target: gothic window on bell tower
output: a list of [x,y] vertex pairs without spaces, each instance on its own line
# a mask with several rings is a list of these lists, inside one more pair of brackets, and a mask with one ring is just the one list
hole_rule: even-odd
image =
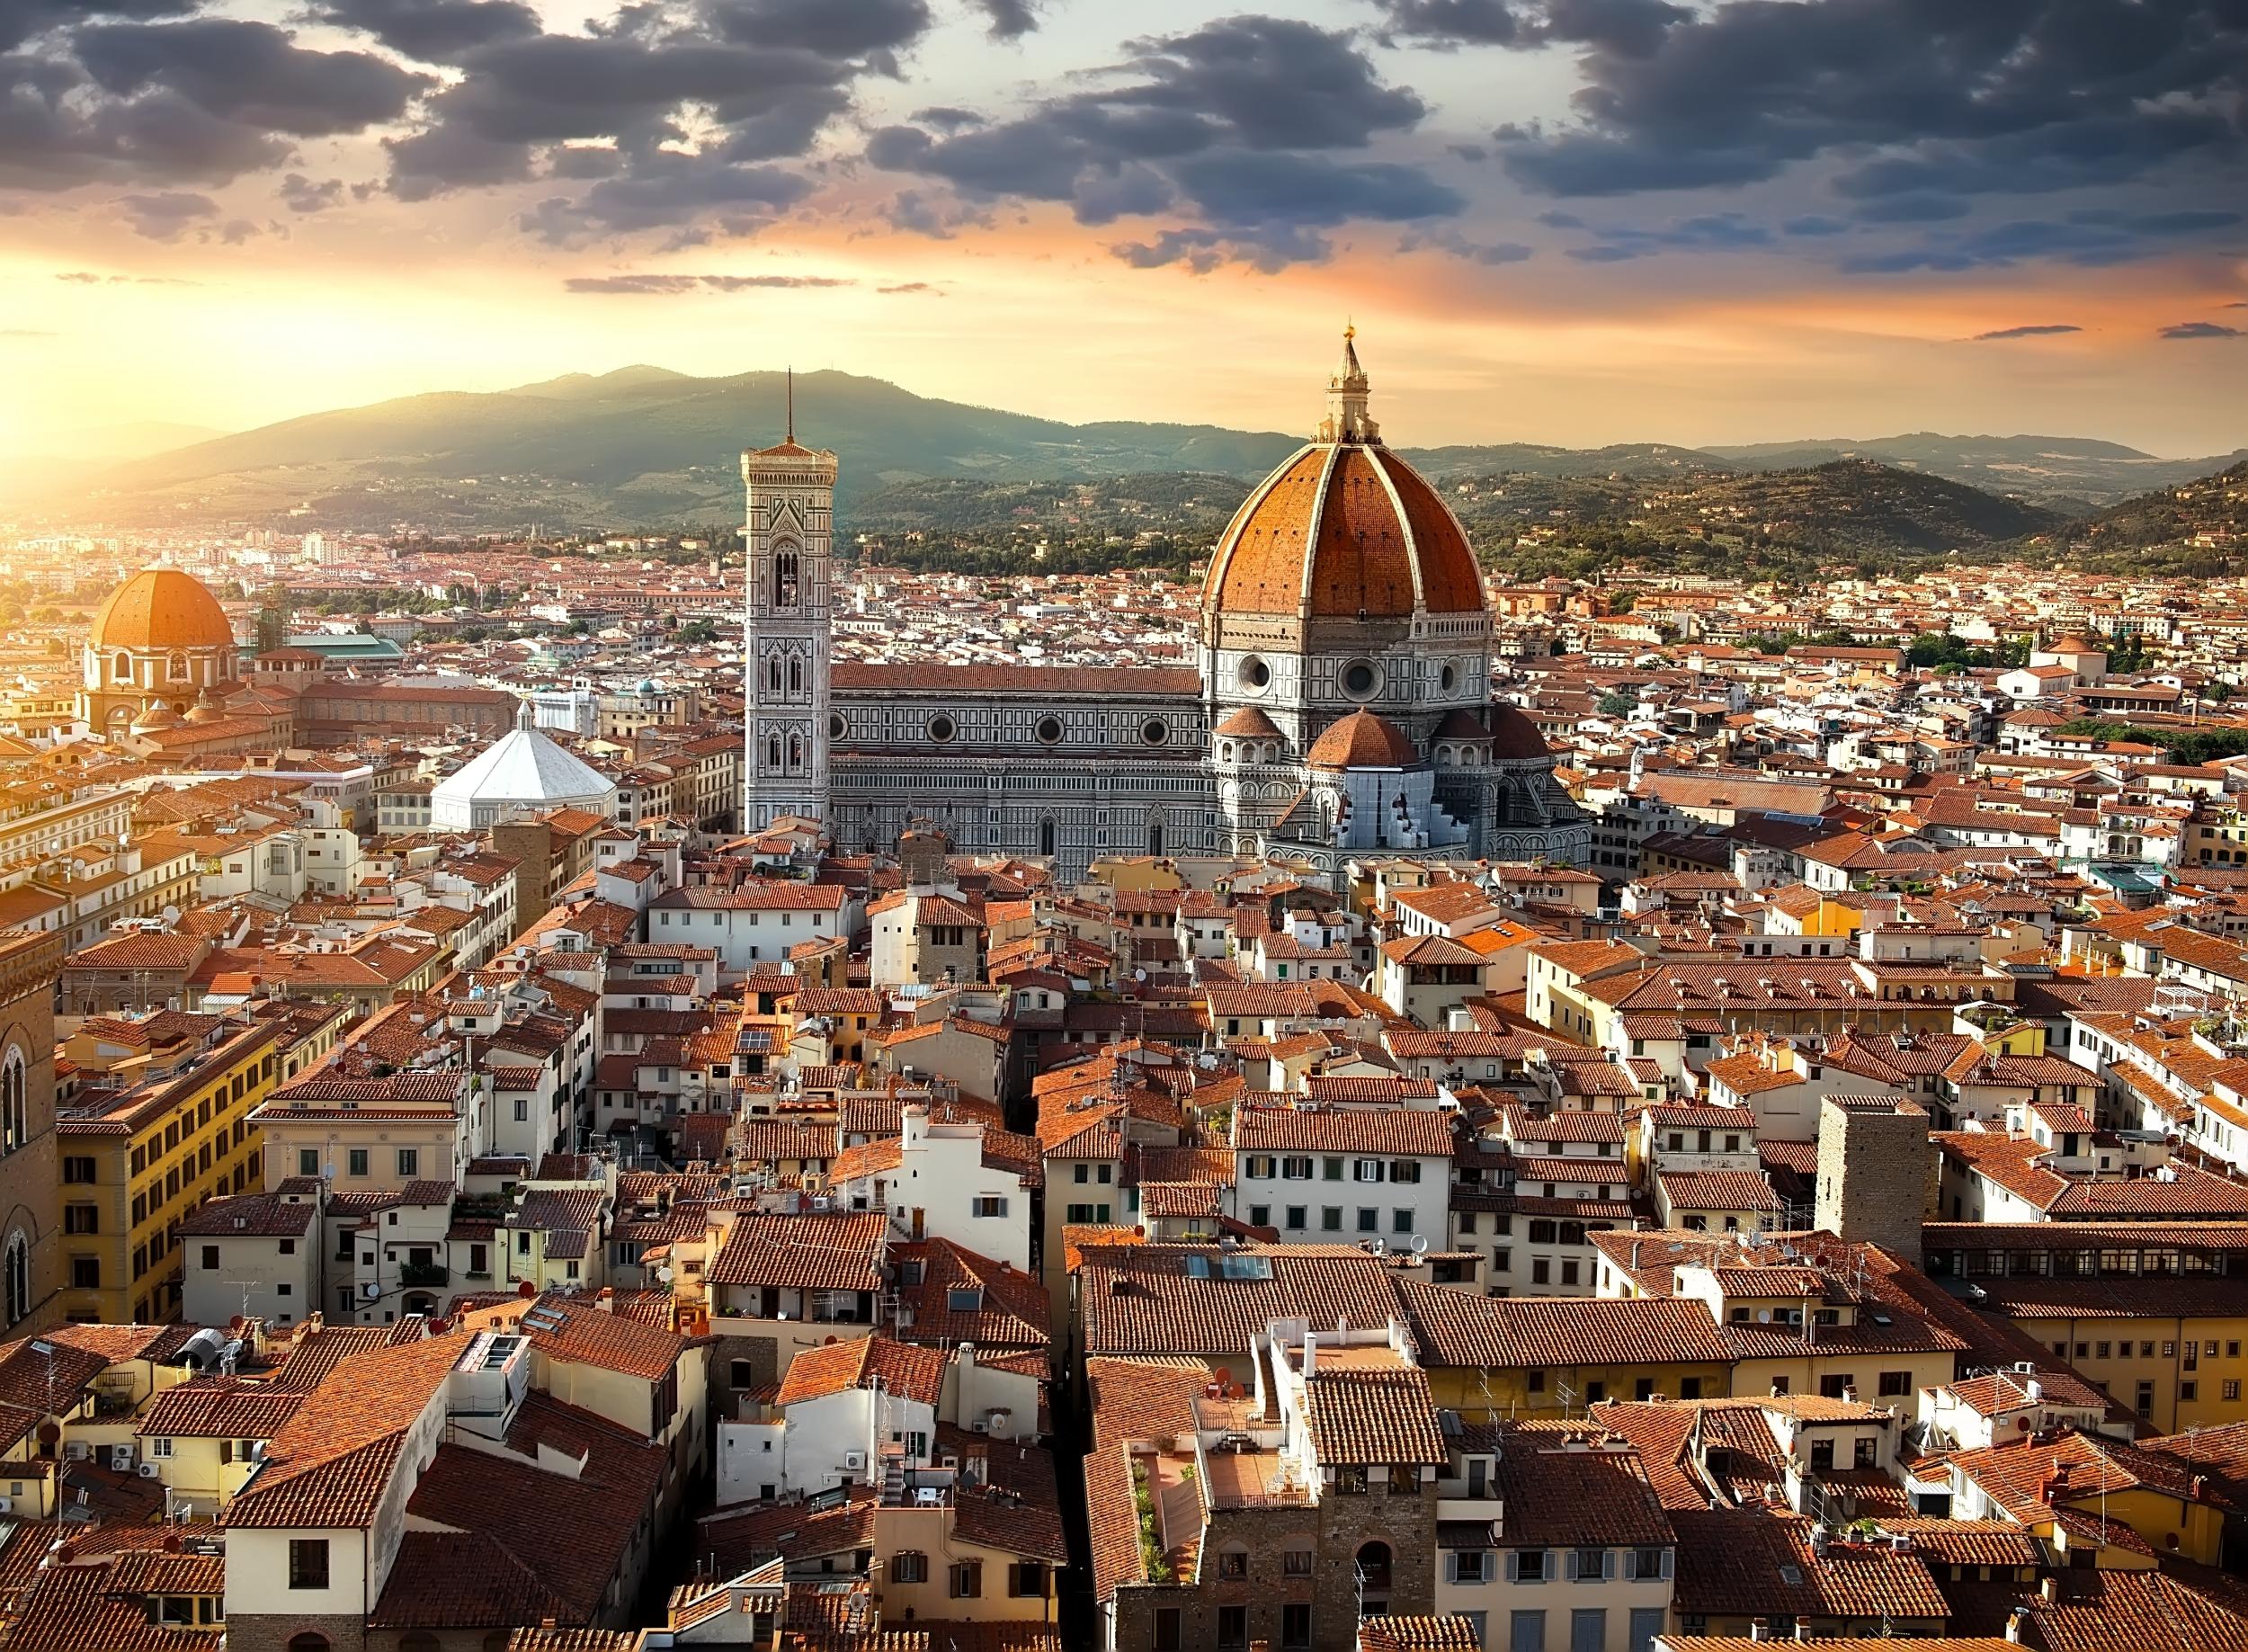
[[798,556],[793,549],[784,549],[776,553],[773,563],[773,606],[777,611],[792,611],[798,606],[799,598]]
[[792,655],[789,659],[788,670],[789,692],[793,695],[801,693],[804,686],[803,661],[800,656]]

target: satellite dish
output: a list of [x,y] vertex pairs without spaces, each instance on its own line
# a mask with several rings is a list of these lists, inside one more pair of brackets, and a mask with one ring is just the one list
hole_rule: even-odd
[[175,906],[167,905],[161,910],[161,919],[168,929],[177,924],[181,911]]
[[1430,1242],[1425,1237],[1416,1236],[1414,1240],[1412,1247],[1413,1253],[1416,1257],[1425,1255],[1430,1247]]
[[372,1299],[380,1295],[380,1286],[377,1281],[368,1281],[361,1283],[361,1289],[362,1299]]

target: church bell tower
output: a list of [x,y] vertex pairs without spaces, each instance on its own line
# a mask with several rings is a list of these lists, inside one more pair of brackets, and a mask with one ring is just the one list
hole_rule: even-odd
[[745,451],[741,462],[745,488],[745,796],[742,825],[745,831],[763,829],[782,815],[829,819],[832,498],[837,473],[836,454],[799,445],[794,437],[792,375],[786,439],[778,446]]

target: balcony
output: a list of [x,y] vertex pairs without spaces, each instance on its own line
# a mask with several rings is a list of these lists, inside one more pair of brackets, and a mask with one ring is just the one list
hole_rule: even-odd
[[442,1287],[449,1283],[450,1272],[447,1265],[433,1263],[422,1264],[407,1263],[401,1266],[399,1272],[399,1283],[406,1287]]

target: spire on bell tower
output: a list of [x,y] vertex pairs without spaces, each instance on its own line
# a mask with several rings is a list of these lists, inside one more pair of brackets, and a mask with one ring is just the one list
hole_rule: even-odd
[[1345,442],[1375,444],[1379,442],[1378,424],[1368,415],[1369,380],[1354,352],[1355,325],[1345,325],[1341,360],[1328,384],[1328,411],[1316,436],[1322,442]]

